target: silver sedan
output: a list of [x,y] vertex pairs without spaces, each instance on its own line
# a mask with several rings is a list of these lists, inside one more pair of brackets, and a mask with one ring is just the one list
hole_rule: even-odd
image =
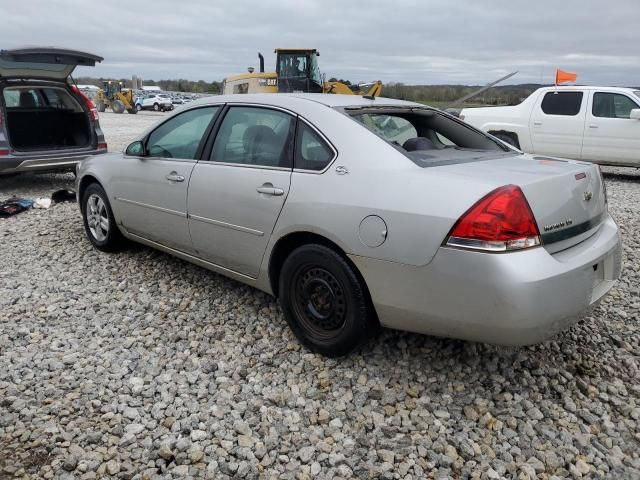
[[621,273],[621,241],[617,225],[608,213],[605,187],[597,165],[526,155],[440,111],[417,104],[381,98],[317,94],[209,96],[177,111],[127,147],[126,152],[87,159],[77,168],[78,197],[88,239],[101,251],[117,251],[132,239],[278,296],[287,323],[302,343],[310,349],[332,357],[349,353],[381,326],[423,333],[507,345],[523,345],[543,341],[580,318],[580,313],[607,293]]

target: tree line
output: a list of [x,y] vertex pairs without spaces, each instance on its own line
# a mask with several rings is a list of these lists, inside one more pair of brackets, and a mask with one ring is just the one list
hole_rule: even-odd
[[[424,103],[432,102],[438,105],[453,102],[483,87],[481,86],[449,85],[407,85],[401,83],[384,84],[382,96],[393,98]],[[490,105],[514,105],[520,103],[534,91],[544,85],[534,84],[496,86],[470,99],[467,103]]]
[[[157,81],[150,79],[144,79],[144,85],[157,85],[163,90],[173,92],[202,93],[219,94],[222,89],[222,82],[215,81],[209,82],[202,80],[195,81],[183,79],[167,80],[161,80]],[[111,81],[122,82],[123,87],[128,88],[132,88],[132,80],[123,78],[120,79],[108,78],[77,77],[75,80],[77,84],[88,85],[93,85],[102,88],[105,81]]]
[[[383,89],[383,96],[393,98],[424,103],[430,103],[437,107],[454,101],[472,92],[481,88],[481,86],[449,85],[408,85],[400,82],[384,84]],[[469,100],[468,104],[499,105],[513,105],[519,103],[542,85],[534,84],[496,86]],[[216,81],[209,82],[202,80],[171,79],[155,81],[147,78],[144,82],[145,85],[157,85],[166,91],[218,94],[222,92],[222,81]],[[128,88],[132,86],[132,79],[123,79],[80,77],[75,79],[77,84],[86,84],[95,85],[102,88],[104,81],[118,81]],[[339,81],[351,86],[350,80],[332,78],[328,81]]]

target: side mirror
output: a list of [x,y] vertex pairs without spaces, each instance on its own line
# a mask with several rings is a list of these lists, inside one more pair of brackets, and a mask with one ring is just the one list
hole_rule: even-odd
[[630,112],[630,119],[640,120],[640,109],[632,109]]
[[135,141],[128,146],[125,151],[125,155],[130,156],[145,156],[146,152],[145,151],[144,143],[141,141]]

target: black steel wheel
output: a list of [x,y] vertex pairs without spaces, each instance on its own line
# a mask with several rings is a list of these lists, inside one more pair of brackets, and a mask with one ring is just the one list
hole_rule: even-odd
[[330,357],[336,357],[347,354],[369,338],[377,329],[377,322],[366,287],[353,266],[337,252],[323,245],[309,244],[295,249],[287,258],[282,267],[279,282],[279,297],[285,318],[298,339],[309,349]]
[[333,335],[343,327],[346,319],[347,305],[344,289],[338,280],[325,268],[313,265],[308,265],[298,269],[293,280],[294,293],[295,297],[294,306],[296,317],[305,329],[311,331],[319,337],[327,337]]

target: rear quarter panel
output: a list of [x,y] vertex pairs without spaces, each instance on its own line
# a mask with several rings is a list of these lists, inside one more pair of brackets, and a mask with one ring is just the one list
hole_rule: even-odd
[[[342,113],[323,107],[326,110],[310,108],[301,114],[331,140],[339,155],[323,174],[293,171],[290,192],[271,239],[268,253],[278,239],[292,232],[304,231],[316,233],[333,241],[347,253],[418,266],[429,263],[454,223],[475,201],[493,188],[493,182],[447,175],[446,167],[420,168],[384,141]],[[387,225],[387,238],[380,247],[368,247],[360,240],[359,229],[362,220],[369,215],[378,215]],[[341,175],[336,172],[338,166],[346,167],[349,173]]]

